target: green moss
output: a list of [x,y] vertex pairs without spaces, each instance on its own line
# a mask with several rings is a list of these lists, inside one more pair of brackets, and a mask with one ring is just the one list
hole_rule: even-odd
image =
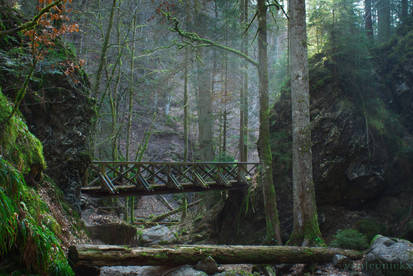
[[[25,267],[27,273],[33,273],[47,275],[74,275],[68,263],[57,236],[59,229],[54,225],[58,225],[54,219],[51,219],[47,206],[34,190],[26,185],[22,174],[5,160],[0,156],[0,259],[12,258],[16,263],[16,267]],[[4,273],[11,273],[14,271],[0,271]]]
[[339,230],[335,236],[335,239],[331,242],[330,246],[333,247],[343,248],[348,249],[363,250],[367,248],[368,248],[369,244],[365,235],[356,230],[352,229],[346,229],[342,230]]
[[33,166],[37,166],[43,170],[46,166],[45,160],[43,154],[43,148],[41,142],[29,131],[27,126],[20,116],[16,114],[9,120],[8,118],[12,111],[12,107],[5,95],[0,91],[0,148],[0,152],[4,158],[15,165],[21,172],[25,174],[29,173]]

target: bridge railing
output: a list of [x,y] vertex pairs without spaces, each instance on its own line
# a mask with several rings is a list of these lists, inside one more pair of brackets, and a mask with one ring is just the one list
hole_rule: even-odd
[[111,194],[116,194],[121,190],[131,190],[148,194],[165,191],[176,192],[191,190],[224,189],[238,187],[247,185],[255,176],[259,167],[260,163],[250,162],[131,162],[93,161],[88,168],[84,181],[82,190],[88,190],[99,189]]

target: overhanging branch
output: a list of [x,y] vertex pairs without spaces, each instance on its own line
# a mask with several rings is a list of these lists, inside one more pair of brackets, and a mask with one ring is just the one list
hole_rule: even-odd
[[253,65],[257,67],[259,63],[252,58],[238,50],[218,43],[209,39],[204,38],[200,37],[197,33],[192,32],[188,32],[184,30],[180,29],[179,24],[180,24],[177,18],[172,16],[166,12],[163,13],[172,24],[174,26],[169,29],[179,34],[183,38],[188,40],[193,43],[194,42],[201,44],[195,45],[199,47],[200,45],[204,47],[212,46],[225,51],[230,52],[244,59]]
[[2,31],[0,31],[0,37],[5,36],[3,35],[8,35],[24,30],[28,30],[34,28],[37,24],[38,20],[45,14],[49,12],[52,8],[64,2],[64,0],[58,0],[48,5],[44,8],[31,20],[23,24],[18,27]]

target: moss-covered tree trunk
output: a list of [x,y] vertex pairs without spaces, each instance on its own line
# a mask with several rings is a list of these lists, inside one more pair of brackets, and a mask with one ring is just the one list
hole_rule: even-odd
[[304,0],[289,0],[289,14],[290,18],[289,23],[289,53],[291,88],[292,118],[292,133],[293,139],[292,148],[293,158],[292,162],[293,170],[293,231],[290,237],[289,244],[295,244],[312,245],[322,243],[318,222],[312,168],[312,160],[311,137],[309,83],[307,52],[306,23],[305,3]]
[[333,248],[313,247],[279,246],[236,246],[214,245],[185,245],[173,247],[155,248],[149,248],[145,247],[133,248],[119,246],[99,245],[77,245],[71,247],[69,251],[69,259],[74,266],[106,266],[157,265],[175,265],[194,264],[210,256],[219,264],[243,264],[248,263],[252,264],[301,263],[318,263],[331,262],[334,255],[338,254],[346,256],[352,259],[360,259],[364,255],[358,251]]
[[268,76],[267,40],[266,13],[267,9],[265,0],[259,0],[257,8],[258,18],[258,53],[259,63],[258,67],[259,79],[259,92],[260,112],[259,117],[260,125],[259,129],[258,150],[260,159],[262,163],[262,170],[261,177],[263,186],[264,206],[266,221],[266,240],[278,244],[282,243],[280,232],[279,219],[277,207],[275,187],[274,186],[272,172],[272,157],[270,145],[269,116]]
[[[241,70],[241,78],[240,101],[240,146],[239,144],[240,158],[241,162],[246,162],[248,159],[248,95],[248,62],[242,59]],[[248,10],[249,0],[240,0],[240,7],[241,15],[240,19],[241,47],[241,52],[248,56],[248,32],[244,33],[244,29],[248,26]]]

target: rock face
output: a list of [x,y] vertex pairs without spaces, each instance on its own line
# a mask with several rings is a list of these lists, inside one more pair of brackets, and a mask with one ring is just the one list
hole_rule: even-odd
[[[73,73],[68,74],[64,73],[67,68],[68,61],[76,63],[76,58],[70,50],[66,49],[62,42],[57,41],[55,48],[45,55],[45,59],[38,62],[32,79],[29,83],[26,95],[20,109],[27,121],[30,131],[36,135],[42,143],[47,165],[46,173],[52,178],[63,191],[66,198],[75,208],[79,209],[79,202],[81,179],[89,161],[88,146],[87,138],[90,134],[91,121],[94,114],[93,106],[95,102],[88,96],[89,90],[89,83],[84,72],[75,68]],[[30,68],[30,55],[23,48],[20,53],[9,51],[1,51],[0,58],[0,80],[3,85],[3,93],[13,100],[25,79]],[[7,45],[2,48],[13,48],[19,45]]]
[[158,225],[144,230],[143,231],[140,236],[139,241],[141,244],[146,245],[167,244],[173,243],[176,239],[173,232],[167,227],[162,225]]
[[377,235],[374,240],[366,256],[365,270],[374,271],[378,276],[382,273],[386,275],[392,272],[398,272],[403,274],[401,275],[413,275],[413,244],[405,240],[388,238],[388,237]]

